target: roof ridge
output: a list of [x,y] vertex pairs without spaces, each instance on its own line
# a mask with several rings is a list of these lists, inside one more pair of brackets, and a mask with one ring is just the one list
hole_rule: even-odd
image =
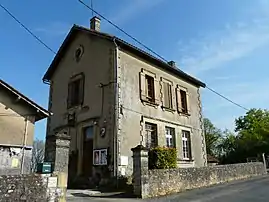
[[84,31],[90,34],[93,34],[100,37],[104,37],[109,40],[113,41],[116,40],[116,42],[120,43],[120,47],[124,49],[128,49],[138,56],[143,58],[149,62],[154,63],[158,66],[163,68],[177,75],[191,83],[202,87],[206,87],[206,84],[192,76],[186,73],[182,70],[177,67],[176,69],[163,60],[136,46],[116,36],[103,32],[101,32],[87,28],[83,26],[74,24],[69,33],[65,39],[55,57],[43,78],[44,81],[49,81],[54,72],[57,67],[58,64],[61,57],[59,56],[67,47],[67,42],[68,44],[71,39],[72,35],[75,35],[75,30],[80,31]]

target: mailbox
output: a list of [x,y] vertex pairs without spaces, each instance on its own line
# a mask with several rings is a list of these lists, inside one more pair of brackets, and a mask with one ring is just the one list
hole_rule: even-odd
[[37,166],[37,173],[48,174],[48,173],[52,173],[52,163],[48,162],[42,162],[44,163],[39,163]]

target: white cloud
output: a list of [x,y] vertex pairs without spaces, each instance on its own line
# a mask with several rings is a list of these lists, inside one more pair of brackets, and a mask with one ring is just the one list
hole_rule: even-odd
[[117,12],[113,12],[114,14],[116,13],[116,15],[110,17],[111,21],[116,23],[119,24],[123,24],[135,17],[139,14],[147,11],[158,5],[163,2],[165,1],[163,0],[134,0],[132,1],[128,1],[128,4],[123,5]]
[[180,48],[179,52],[182,57],[180,58],[179,63],[181,67],[191,74],[196,75],[200,74],[207,71],[218,68],[223,64],[246,56],[255,50],[265,45],[269,44],[269,12],[266,16],[264,9],[261,16],[252,22],[236,22],[232,24],[227,23],[222,30],[216,30],[209,33],[204,37],[191,40]]
[[234,79],[238,77],[234,75],[229,75],[231,76],[216,76],[212,79],[219,81],[224,81]]
[[[247,108],[266,108],[269,101],[269,94],[267,92],[268,81],[260,79],[254,80],[254,78],[245,78],[244,75],[231,73],[230,69],[227,71],[223,69],[219,71],[214,71],[225,66],[232,69],[232,62],[238,59],[249,56],[253,52],[269,44],[269,0],[260,0],[256,7],[252,9],[246,16],[254,16],[253,20],[243,21],[242,20],[235,22],[223,24],[223,29],[210,31],[203,37],[198,37],[184,43],[181,40],[178,44],[180,57],[178,62],[183,69],[193,75],[206,78],[208,85],[221,94],[233,101]],[[245,110],[241,109],[230,102],[209,91],[205,90],[202,95],[205,116],[209,118],[215,123],[217,127],[222,128],[234,129],[234,120],[245,113]]]
[[42,26],[44,27],[39,27],[35,29],[35,32],[38,32],[50,37],[56,37],[60,36],[60,37],[68,33],[68,32],[72,25],[66,23],[60,22],[53,22],[47,25]]
[[[266,107],[265,103],[269,103],[269,94],[265,92],[267,92],[267,87],[269,83],[268,81],[259,81],[261,82],[255,81],[257,82],[232,82],[223,83],[216,87],[215,89],[220,93],[224,95],[231,100],[237,103],[246,108]],[[232,108],[230,107],[234,107],[238,108],[238,107],[231,103],[218,96],[214,97],[208,93],[212,93],[210,92],[206,92],[206,96],[211,99],[206,100],[206,106],[208,106],[205,111],[208,112],[215,112],[213,111],[219,112],[219,110],[224,110]]]

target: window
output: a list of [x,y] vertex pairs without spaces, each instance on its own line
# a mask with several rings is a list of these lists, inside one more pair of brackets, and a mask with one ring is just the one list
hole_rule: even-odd
[[175,142],[175,129],[170,127],[165,127],[166,144],[166,146],[170,148],[174,148],[176,147]]
[[86,127],[84,130],[85,136],[85,140],[88,140],[93,139],[94,134],[93,131],[93,126],[88,126],[90,127]]
[[154,82],[154,78],[148,75],[145,75],[146,83],[146,92],[147,100],[150,102],[155,102],[155,95]]
[[157,146],[158,145],[157,140],[157,125],[155,124],[147,123],[146,121],[145,125],[146,137],[145,136],[146,140],[146,147],[148,148],[152,148]]
[[184,113],[188,113],[187,102],[187,96],[186,91],[182,90],[180,90],[181,104],[181,112]]
[[140,98],[143,103],[144,101],[146,105],[147,103],[151,105],[151,104],[155,105],[155,106],[159,104],[160,98],[160,83],[157,79],[155,74],[151,72],[144,69],[143,68],[139,74],[140,78],[140,84],[139,82],[140,88]]
[[183,146],[182,144],[183,148],[182,146],[183,150],[183,159],[185,159],[190,160],[191,158],[191,145],[190,132],[188,131],[183,130],[182,133],[182,142]]
[[84,52],[84,47],[81,45],[76,49],[75,54],[75,58],[78,63],[80,59],[81,59]]
[[167,82],[163,82],[163,106],[166,108],[172,109],[173,108],[172,103],[172,88],[171,84]]
[[183,87],[178,86],[176,89],[177,103],[177,109],[179,113],[181,113],[185,114],[190,115],[190,111],[189,98],[189,94],[187,90],[188,89],[181,88]]
[[80,105],[83,103],[84,95],[84,76],[81,74],[79,74],[72,78],[68,86],[68,108],[69,108]]

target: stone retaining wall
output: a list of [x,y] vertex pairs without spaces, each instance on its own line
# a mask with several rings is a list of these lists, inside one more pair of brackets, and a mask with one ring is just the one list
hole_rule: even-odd
[[154,197],[173,193],[177,193],[185,190],[208,186],[221,183],[265,174],[266,170],[263,164],[259,162],[239,164],[222,165],[218,166],[197,167],[187,168],[167,169],[163,169],[149,170],[148,165],[148,153],[147,149],[140,145],[132,149],[133,153],[133,180],[134,194],[139,197],[143,198]]
[[165,195],[172,193],[175,193],[190,189],[209,186],[234,180],[242,179],[259,175],[265,174],[265,170],[262,163],[245,163],[243,164],[234,164],[228,165],[214,166],[195,168],[168,169],[166,170],[149,170],[149,182],[148,197],[152,197],[156,196]]
[[52,202],[57,201],[61,194],[61,189],[57,189],[57,177],[52,177],[49,175],[41,175],[34,174],[30,175],[6,175],[0,176],[0,201],[11,202],[17,201],[26,202],[30,201],[35,202],[33,201],[44,202]]

